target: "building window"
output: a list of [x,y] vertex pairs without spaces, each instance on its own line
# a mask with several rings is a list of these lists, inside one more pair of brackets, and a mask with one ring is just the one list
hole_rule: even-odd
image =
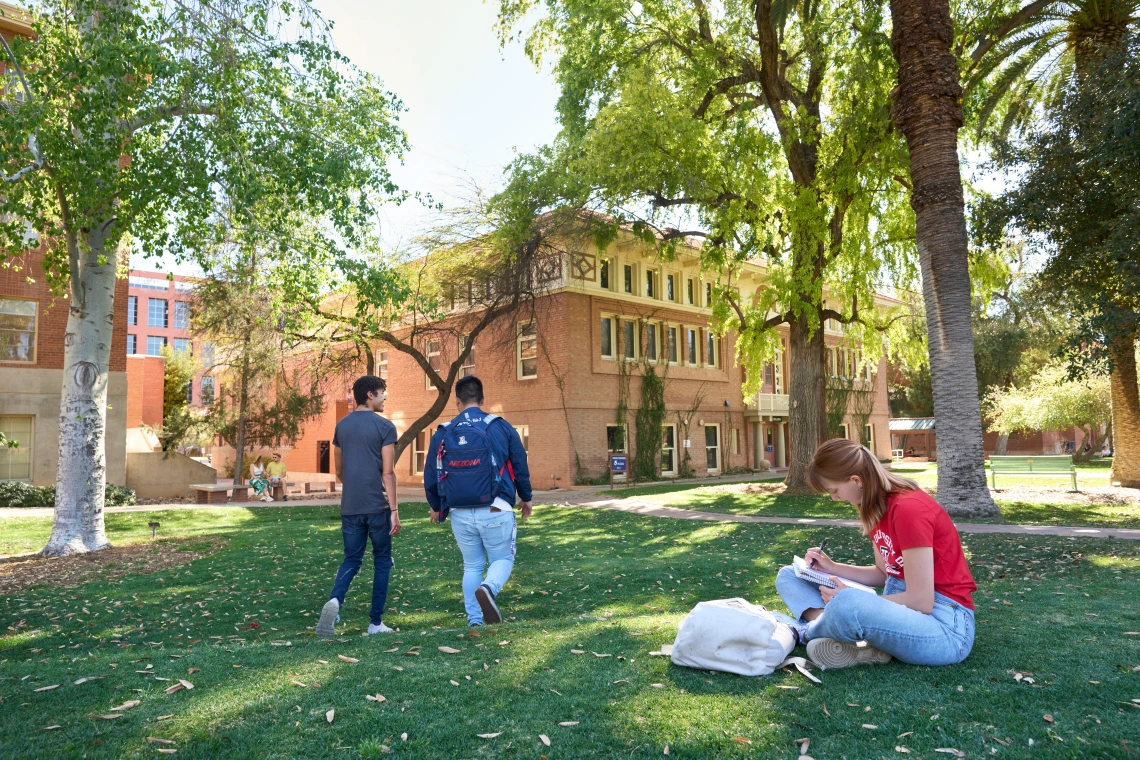
[[133,295],[128,295],[128,302],[127,315],[128,325],[135,326],[138,324],[138,297]]
[[705,296],[704,307],[711,307],[712,303],[712,284],[705,282]]
[[215,353],[215,347],[213,343],[207,341],[200,344],[200,353],[203,366],[207,367],[211,367],[214,365]]
[[517,371],[519,379],[529,379],[537,377],[537,325],[534,321],[519,325],[517,343]]
[[693,279],[688,279],[686,283],[686,303],[689,305],[695,305],[695,288]]
[[694,365],[699,362],[698,351],[697,329],[686,329],[686,340],[687,354],[686,359],[688,363]]
[[147,336],[147,349],[146,354],[152,356],[161,356],[161,349],[167,345],[167,339],[163,336]]
[[629,359],[636,359],[637,355],[637,349],[636,326],[634,322],[629,320],[622,320],[622,349],[624,358]]
[[137,354],[137,336],[133,334],[127,334],[127,349],[126,353],[129,355]]
[[[430,367],[438,374],[440,367],[440,361],[441,341],[437,340],[430,340],[426,342],[425,353],[425,357]],[[425,376],[425,386],[427,390],[435,390],[435,387],[430,376]]]
[[774,393],[779,394],[784,394],[783,348],[780,348],[777,352],[774,363]]
[[0,416],[0,431],[7,439],[19,443],[15,449],[0,445],[0,481],[9,480],[32,480],[32,460],[34,428],[34,416],[28,415],[19,416]]
[[377,358],[376,365],[378,376],[382,379],[387,379],[388,375],[388,350],[384,350],[377,353]]
[[666,292],[665,296],[668,301],[672,302],[676,302],[676,275],[672,274],[668,274],[666,280]]
[[674,326],[667,327],[668,343],[668,361],[671,363],[678,363],[678,328]]
[[622,424],[607,424],[606,428],[607,442],[607,451],[610,453],[622,453],[626,452],[626,427]]
[[874,426],[870,424],[864,425],[863,434],[863,439],[862,443],[874,453]]
[[188,330],[190,327],[190,312],[189,303],[184,301],[174,301],[174,329]]
[[206,376],[201,379],[200,403],[203,405],[210,405],[214,402],[215,386],[215,379],[211,376]]
[[524,425],[522,426],[512,426],[519,435],[523,445],[524,451],[529,452],[529,425]]
[[[467,377],[475,374],[475,350],[473,346],[464,360],[460,368],[459,377]],[[470,341],[469,336],[459,336],[458,343],[458,347],[461,354],[467,347]]]
[[623,274],[624,278],[623,283],[623,291],[632,295],[634,291],[634,281],[633,266],[628,264],[623,266]]
[[606,259],[602,259],[600,262],[599,277],[599,284],[602,289],[606,290],[610,290],[610,262]]
[[846,440],[848,437],[848,427],[845,423],[839,425],[838,438]]
[[38,301],[31,300],[0,298],[0,361],[34,363],[36,359]]
[[168,327],[167,312],[167,300],[163,299],[150,298],[148,301],[148,327],[155,327],[164,328]]
[[413,455],[412,462],[414,475],[423,475],[428,450],[433,432],[433,429],[429,428],[421,431],[416,437],[413,446]]
[[649,360],[654,362],[658,360],[658,325],[651,323],[646,325],[646,355]]
[[190,339],[176,338],[173,341],[173,349],[175,354],[192,354],[192,343]]
[[164,291],[168,290],[167,280],[164,279],[139,276],[129,276],[128,281],[128,286],[146,289],[162,290]]
[[656,279],[658,274],[656,270],[648,269],[646,271],[646,279],[645,296],[649,298],[657,298]]
[[719,424],[705,424],[705,437],[707,468],[710,472],[719,472],[721,468],[721,459],[719,429]]
[[706,361],[708,366],[714,368],[719,365],[718,341],[714,333],[706,330]]
[[676,466],[676,426],[671,424],[662,425],[661,471],[661,475],[675,475],[677,471]]
[[613,319],[604,315],[601,319],[601,332],[600,336],[601,354],[602,358],[613,358]]

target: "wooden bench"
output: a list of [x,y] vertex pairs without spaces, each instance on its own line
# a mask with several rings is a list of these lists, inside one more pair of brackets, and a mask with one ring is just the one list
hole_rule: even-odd
[[[323,481],[301,482],[287,481],[284,485],[278,484],[270,486],[270,496],[276,500],[280,500],[286,495],[289,488],[301,486],[301,492],[305,494],[316,493],[336,493],[336,481]],[[325,484],[324,489],[313,489],[313,485]]]
[[194,484],[190,486],[195,492],[195,503],[204,504],[228,503],[230,492],[233,492],[233,501],[248,500],[248,492],[250,487],[246,485],[204,484]]
[[1072,455],[1044,455],[1040,456],[990,456],[991,487],[996,488],[996,474],[1001,473],[1005,475],[1067,475],[1071,477],[1073,491],[1077,491],[1077,477]]

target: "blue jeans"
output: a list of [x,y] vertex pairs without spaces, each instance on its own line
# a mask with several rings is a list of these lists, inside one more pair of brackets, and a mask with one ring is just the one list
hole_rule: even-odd
[[[925,614],[875,595],[855,589],[842,590],[825,606],[817,584],[797,578],[791,566],[785,566],[778,572],[775,588],[793,616],[803,621],[803,612],[810,608],[821,608],[824,612],[806,626],[806,639],[831,638],[846,642],[864,641],[905,663],[923,665],[947,665],[962,662],[971,652],[975,633],[975,622],[972,610],[936,592],[932,613]],[[905,592],[905,581],[891,576],[885,581],[884,596]]]
[[386,510],[381,513],[341,516],[345,558],[338,570],[330,598],[336,598],[342,607],[350,584],[361,568],[363,555],[367,542],[371,538],[374,562],[373,592],[370,618],[373,625],[381,624],[385,605],[391,569],[394,565],[391,555],[391,510]]
[[[449,514],[453,532],[463,558],[464,571],[462,585],[464,603],[469,625],[483,624],[483,616],[481,608],[474,593],[481,584],[487,585],[496,596],[510,577],[515,558],[517,529],[514,512],[508,509],[493,513],[489,507],[452,509]],[[482,574],[489,560],[490,564],[485,580]]]

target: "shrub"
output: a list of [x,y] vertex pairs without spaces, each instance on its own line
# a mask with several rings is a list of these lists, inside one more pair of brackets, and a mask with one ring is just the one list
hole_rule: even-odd
[[107,484],[105,488],[105,506],[128,506],[137,504],[135,492],[129,488],[112,484]]
[[[56,490],[54,485],[39,487],[23,482],[0,482],[0,507],[54,507]],[[105,506],[124,506],[137,504],[134,490],[121,486],[107,484],[105,488]]]

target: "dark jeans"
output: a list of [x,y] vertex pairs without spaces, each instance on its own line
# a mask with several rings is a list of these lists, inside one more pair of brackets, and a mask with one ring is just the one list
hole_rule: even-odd
[[371,538],[374,561],[374,571],[371,613],[371,624],[380,625],[385,605],[391,569],[394,565],[391,555],[391,512],[385,509],[382,513],[342,516],[342,529],[345,558],[338,570],[334,586],[330,598],[335,598],[343,605],[350,584],[360,569],[367,541]]

